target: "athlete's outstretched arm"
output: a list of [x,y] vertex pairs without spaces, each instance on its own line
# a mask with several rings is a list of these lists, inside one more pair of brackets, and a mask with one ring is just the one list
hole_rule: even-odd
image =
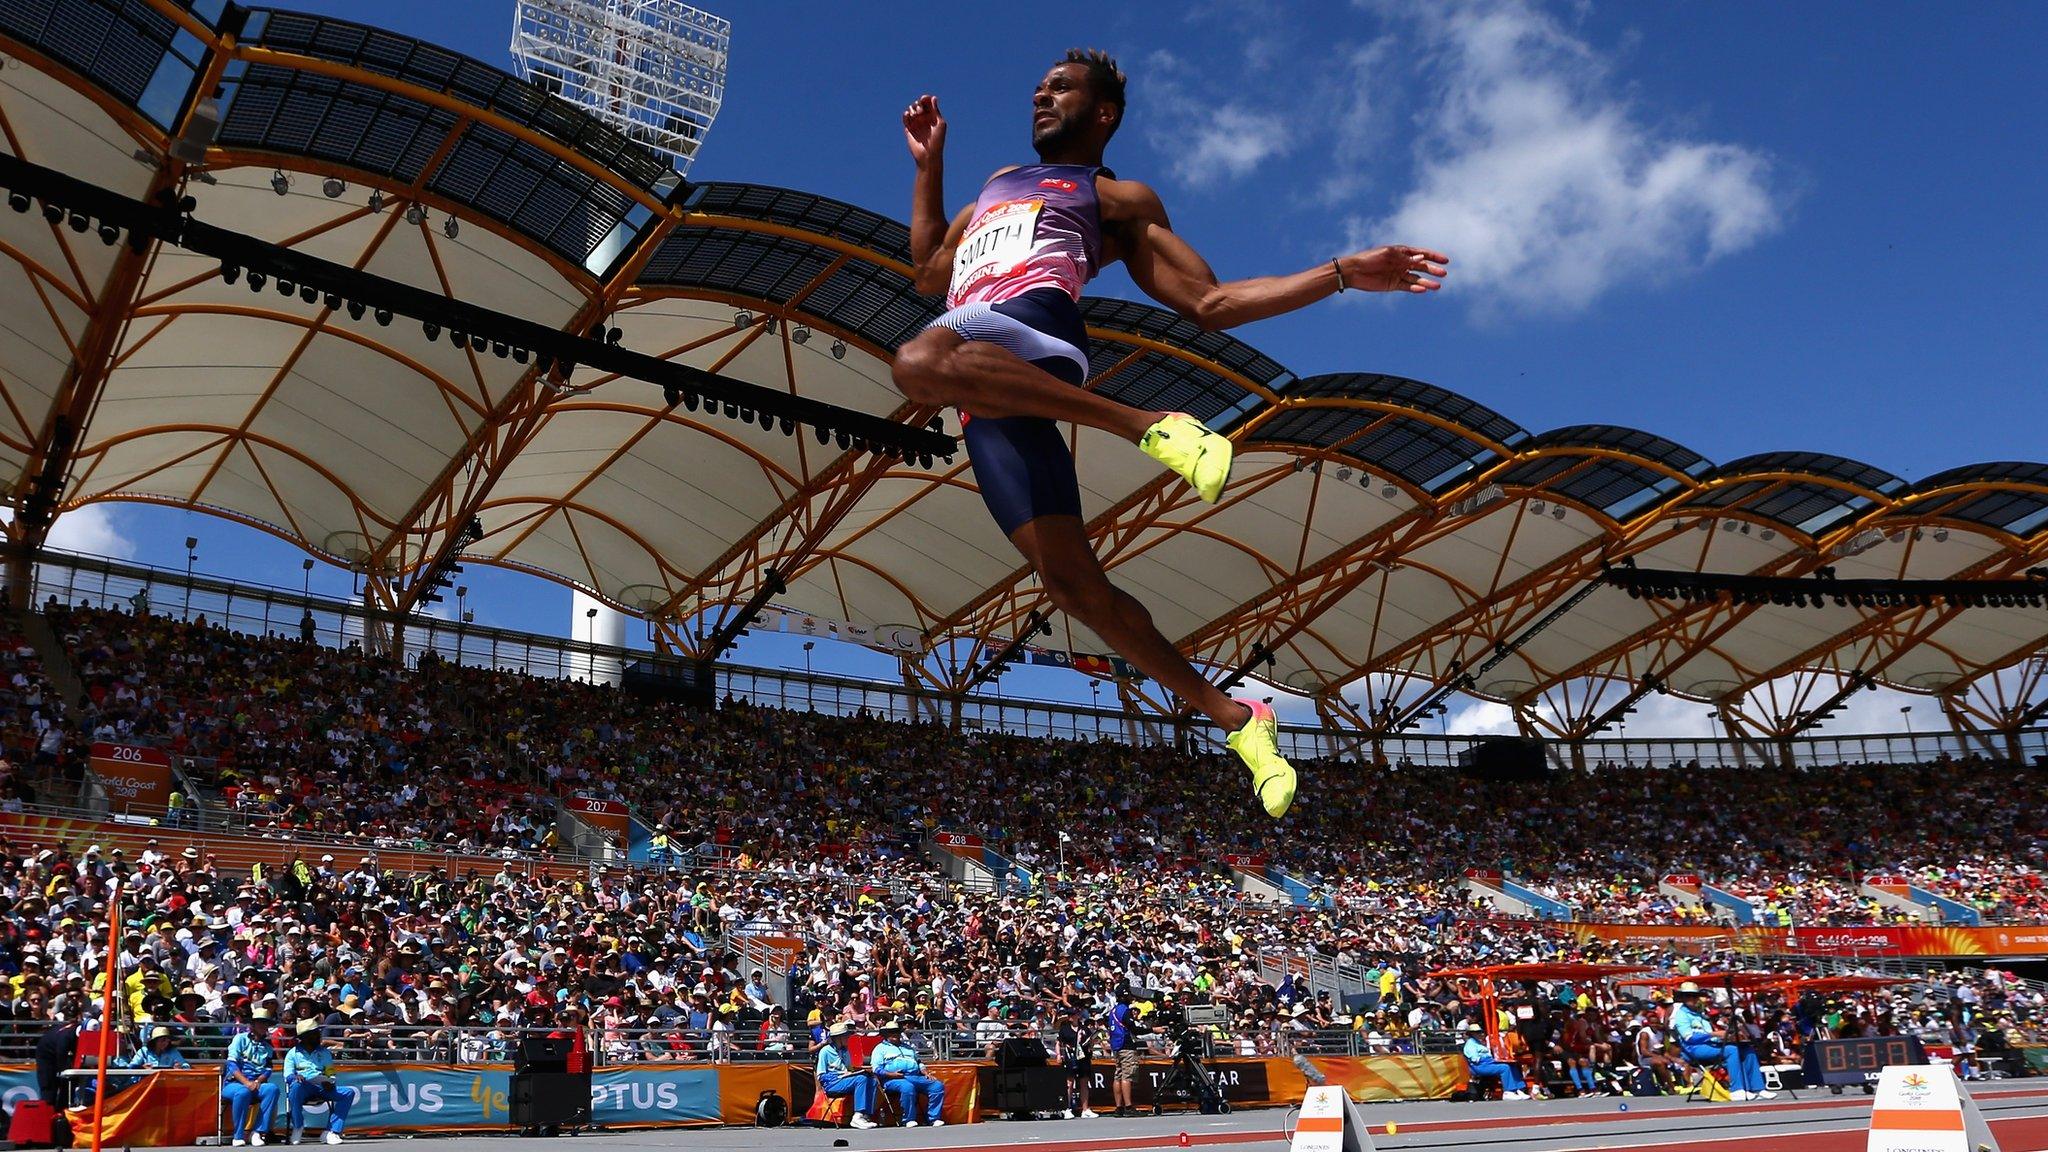
[[1123,258],[1135,282],[1145,293],[1208,330],[1224,329],[1294,311],[1332,295],[1341,290],[1427,292],[1439,289],[1450,257],[1431,250],[1392,245],[1353,253],[1298,273],[1220,282],[1206,261],[1172,230],[1162,205],[1153,190],[1134,182],[1120,182],[1118,198],[1127,248]]
[[966,208],[948,225],[943,211],[943,154],[947,125],[934,96],[924,95],[906,109],[902,117],[906,141],[916,166],[910,226],[910,238],[916,290],[929,295],[944,291],[949,280],[954,251],[969,222],[971,207]]

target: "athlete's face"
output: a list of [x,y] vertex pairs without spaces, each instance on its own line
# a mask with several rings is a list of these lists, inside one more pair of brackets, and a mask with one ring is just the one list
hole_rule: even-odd
[[1034,92],[1032,130],[1033,146],[1040,154],[1079,142],[1113,110],[1099,107],[1088,85],[1084,65],[1064,63],[1051,69],[1042,79]]

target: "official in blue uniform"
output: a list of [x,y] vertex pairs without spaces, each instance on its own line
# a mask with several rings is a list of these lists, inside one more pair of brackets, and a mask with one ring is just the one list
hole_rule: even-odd
[[[924,1072],[922,1062],[913,1048],[903,1042],[901,1024],[891,1019],[880,1027],[882,1042],[871,1052],[870,1065],[882,1088],[896,1097],[904,1127],[916,1127],[920,1121],[931,1127],[943,1126],[944,1084]],[[921,1094],[926,1104],[921,1114],[915,1105]]]
[[337,1084],[329,1072],[334,1056],[322,1043],[322,1026],[318,1020],[306,1019],[298,1022],[295,1045],[287,1054],[284,1061],[292,1144],[302,1143],[305,1125],[304,1108],[309,1103],[326,1103],[329,1111],[328,1129],[324,1137],[325,1144],[336,1145],[342,1143],[347,1116],[358,1095],[357,1088]]
[[874,1128],[877,1124],[871,1119],[876,1090],[874,1074],[865,1069],[856,1069],[850,1064],[847,1049],[847,1041],[851,1031],[851,1023],[843,1020],[833,1024],[827,1034],[827,1044],[820,1051],[816,1068],[816,1080],[827,1096],[850,1098],[854,1112],[849,1124],[856,1129]]
[[1731,1099],[1739,1101],[1774,1098],[1777,1093],[1766,1091],[1758,1059],[1753,1046],[1729,1041],[1725,1033],[1715,1028],[1699,1009],[1702,988],[1689,980],[1676,990],[1677,1003],[1670,1012],[1670,1028],[1686,1059],[1697,1066],[1725,1062],[1729,1074]]
[[1462,1051],[1474,1076],[1495,1076],[1500,1079],[1504,1100],[1527,1100],[1526,1084],[1520,1072],[1514,1065],[1500,1061],[1488,1045],[1484,1034],[1478,1031],[1477,1025],[1468,1020],[1458,1024],[1459,1031],[1465,1034]]

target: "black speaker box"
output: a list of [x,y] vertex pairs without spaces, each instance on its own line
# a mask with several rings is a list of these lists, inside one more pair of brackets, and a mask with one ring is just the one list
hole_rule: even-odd
[[1543,743],[1538,740],[1516,737],[1491,737],[1459,753],[1460,772],[1469,778],[1491,782],[1535,782],[1546,778],[1547,767]]
[[515,1071],[543,1073],[561,1073],[567,1071],[567,1063],[573,1047],[572,1038],[528,1034],[520,1037],[514,1053]]
[[1066,1090],[1067,1082],[1064,1069],[1040,1066],[1002,1069],[993,1072],[993,1092],[996,1110],[1005,1114],[1063,1111],[1067,1106]]
[[1045,1067],[1049,1062],[1049,1056],[1043,1042],[1035,1037],[1009,1037],[1002,1042],[994,1056],[997,1069],[1017,1069]]
[[588,1124],[592,1114],[592,1080],[588,1074],[517,1072],[511,1077],[509,1111],[511,1124],[520,1128]]

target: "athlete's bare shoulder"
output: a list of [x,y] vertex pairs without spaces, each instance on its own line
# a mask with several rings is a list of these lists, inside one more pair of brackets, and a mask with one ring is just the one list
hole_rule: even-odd
[[1105,224],[1126,224],[1142,219],[1161,224],[1166,223],[1166,214],[1162,201],[1151,187],[1139,181],[1123,179],[1099,172],[1096,178],[1097,197],[1101,208],[1101,218]]
[[1105,265],[1119,261],[1132,250],[1135,232],[1142,224],[1169,226],[1163,204],[1155,191],[1147,185],[1134,180],[1126,180],[1098,172],[1096,185],[1104,245],[1102,260]]

